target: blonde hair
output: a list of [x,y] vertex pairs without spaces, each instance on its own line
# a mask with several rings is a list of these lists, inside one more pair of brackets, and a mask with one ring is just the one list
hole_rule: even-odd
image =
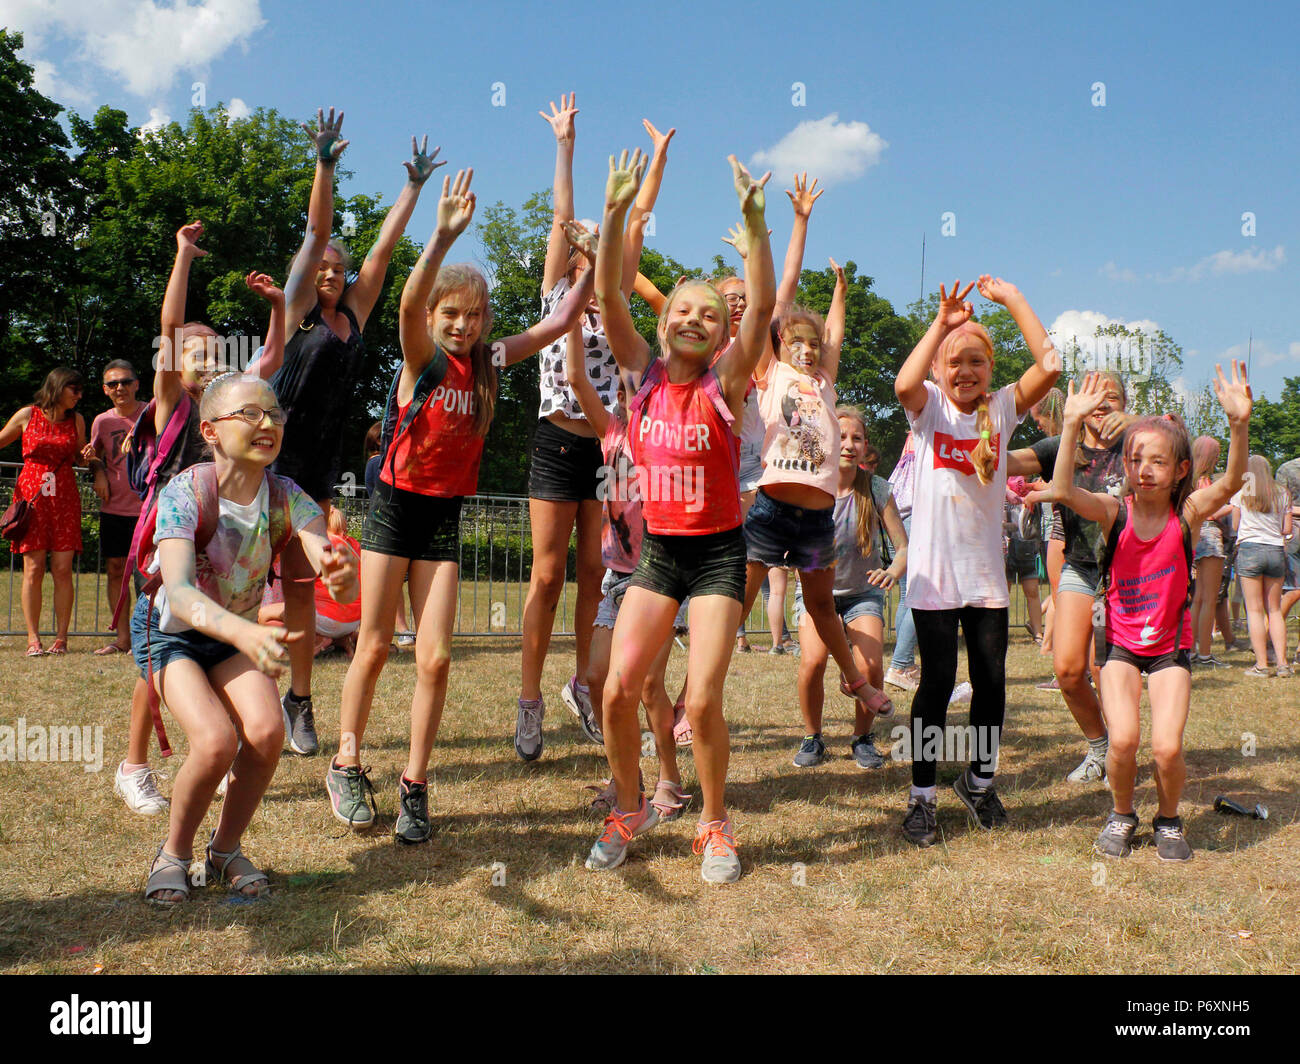
[[[856,499],[856,539],[859,551],[864,557],[870,553],[881,519],[877,511],[872,490],[872,474],[858,465],[852,486]],[[864,414],[858,407],[850,405],[838,405],[835,410],[836,419],[845,418],[858,422],[862,429],[864,438],[869,441],[869,434]]]
[[1271,513],[1285,509],[1284,501],[1285,489],[1279,489],[1274,480],[1271,465],[1263,455],[1250,455],[1247,464],[1247,480],[1242,492],[1242,500],[1245,508],[1257,513]]
[[487,282],[479,270],[469,264],[451,264],[440,268],[427,302],[428,309],[434,312],[442,299],[452,294],[466,294],[483,307],[483,317],[480,335],[471,352],[472,386],[475,397],[474,430],[477,435],[486,437],[494,417],[498,383],[496,368],[493,364],[490,345],[484,339],[490,332],[493,318]]
[[[1110,370],[1097,371],[1100,379],[1114,384],[1120,394],[1121,409],[1127,409],[1127,391],[1122,377],[1118,372]],[[1084,468],[1088,466],[1090,461],[1084,451],[1084,432],[1080,432],[1077,440],[1074,459],[1076,468]]]
[[230,371],[216,376],[204,387],[199,407],[200,420],[210,422],[216,417],[222,416],[218,411],[218,407],[223,404],[224,398],[231,389],[240,384],[258,385],[264,393],[269,394],[278,406],[274,391],[266,381],[256,375]]
[[347,522],[342,510],[335,506],[330,506],[326,521],[328,532],[338,536],[346,536],[347,532]]
[[1211,436],[1203,435],[1196,438],[1192,445],[1191,451],[1193,459],[1193,480],[1198,484],[1203,480],[1208,479],[1217,465],[1221,452],[1221,446],[1218,440]]
[[1052,387],[1034,408],[1034,412],[1046,422],[1048,427],[1045,431],[1048,436],[1060,436],[1063,426],[1063,419],[1064,395],[1059,388]]
[[[998,454],[993,448],[991,439],[993,426],[988,407],[989,397],[986,392],[977,399],[976,428],[980,435],[980,439],[970,456],[978,479],[982,485],[989,485],[995,476],[998,464]],[[971,320],[954,329],[944,338],[934,359],[934,366],[941,365],[949,351],[965,339],[974,339],[985,348],[991,367],[995,359],[993,343],[986,329],[979,323]]]

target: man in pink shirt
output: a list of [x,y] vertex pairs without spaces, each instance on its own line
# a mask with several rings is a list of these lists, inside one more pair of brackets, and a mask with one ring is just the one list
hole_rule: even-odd
[[[143,404],[137,400],[138,378],[131,364],[124,360],[114,360],[106,365],[103,375],[103,390],[114,405],[96,417],[92,424],[89,447],[95,453],[90,465],[94,472],[94,490],[101,500],[100,519],[101,556],[107,567],[107,596],[111,615],[120,588],[141,501],[129,485],[122,444],[131,431]],[[94,652],[100,656],[129,651],[131,647],[129,628],[131,612],[128,607],[121,612],[115,640]]]

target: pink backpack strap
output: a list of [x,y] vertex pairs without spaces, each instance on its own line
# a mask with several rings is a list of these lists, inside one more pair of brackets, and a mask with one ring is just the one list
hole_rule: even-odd
[[722,391],[720,382],[714,369],[710,368],[705,373],[700,387],[704,393],[711,401],[728,427],[734,425],[735,417],[727,403]]
[[647,367],[643,375],[641,384],[628,406],[629,420],[632,415],[641,411],[654,388],[665,378],[666,370],[661,358],[653,358]]

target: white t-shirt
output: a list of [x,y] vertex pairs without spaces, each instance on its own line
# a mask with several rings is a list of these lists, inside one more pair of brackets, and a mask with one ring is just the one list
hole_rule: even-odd
[[1007,443],[1022,418],[1015,411],[1015,385],[1003,387],[991,397],[988,408],[993,430],[990,442],[997,454],[997,468],[991,484],[981,485],[968,455],[980,441],[976,413],[962,414],[935,384],[926,380],[927,401],[918,415],[907,412],[915,447],[914,488],[908,551],[908,605],[925,611],[965,607],[1004,608],[1010,606],[1002,547],[1002,520],[1005,495]]
[[1267,513],[1254,511],[1248,508],[1243,500],[1244,488],[1230,499],[1230,504],[1240,510],[1240,521],[1237,537],[1237,544],[1250,543],[1281,547],[1285,546],[1282,530],[1285,513],[1292,503],[1282,490],[1278,492],[1279,498],[1277,507],[1273,512]]

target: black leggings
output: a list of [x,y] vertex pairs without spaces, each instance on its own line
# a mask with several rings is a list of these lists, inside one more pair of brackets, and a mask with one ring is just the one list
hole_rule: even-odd
[[[934,749],[924,741],[933,727],[944,728],[949,701],[955,686],[958,652],[957,630],[959,621],[965,638],[972,691],[969,720],[977,735],[1000,736],[1005,714],[1005,664],[1008,642],[1008,608],[965,607],[946,610],[912,610],[921,662],[920,682],[912,702],[911,719],[913,750],[912,780],[915,787],[930,787],[936,784],[936,760],[916,756]],[[970,744],[973,751],[992,751],[992,760],[981,764],[977,756],[970,765],[976,775],[990,776],[995,772],[997,741]],[[918,728],[922,741],[917,741]]]

